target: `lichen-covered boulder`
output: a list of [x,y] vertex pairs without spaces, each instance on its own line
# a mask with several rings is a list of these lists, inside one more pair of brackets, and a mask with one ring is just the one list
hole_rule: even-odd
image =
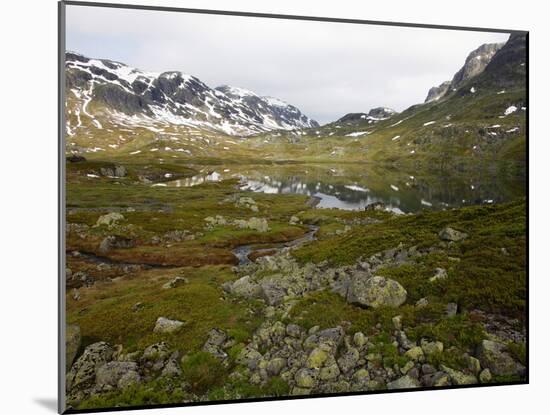
[[376,308],[381,306],[398,307],[406,301],[407,297],[407,291],[397,282],[391,279],[379,276],[370,277],[368,273],[358,272],[352,277],[347,294],[347,301],[354,304]]
[[483,368],[488,368],[493,375],[502,376],[520,375],[525,371],[525,367],[514,360],[506,350],[506,345],[501,343],[489,340],[483,340],[478,349],[478,357]]
[[99,367],[103,366],[108,362],[112,360],[114,350],[110,345],[104,342],[99,342],[87,346],[83,353],[76,361],[67,375],[66,382],[67,392],[76,389],[81,390],[91,388],[95,383],[96,373]]
[[[129,362],[111,361],[102,366],[97,369],[96,378],[96,385],[100,387],[110,386],[113,387],[117,387],[121,379],[125,377],[122,387],[123,386],[127,385],[129,379],[139,382],[138,365],[134,362]],[[129,372],[135,372],[130,375]]]
[[235,294],[235,295],[247,298],[259,298],[262,294],[262,290],[259,284],[253,282],[250,276],[244,276],[233,283],[230,288],[231,293]]

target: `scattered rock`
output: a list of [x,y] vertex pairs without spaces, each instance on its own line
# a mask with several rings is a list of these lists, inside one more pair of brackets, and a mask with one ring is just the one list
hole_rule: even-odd
[[458,310],[458,305],[455,303],[448,303],[446,307],[446,311],[447,317],[452,317],[456,315]]
[[370,277],[366,272],[356,272],[351,280],[347,295],[347,301],[354,304],[376,308],[381,306],[398,307],[406,301],[407,295],[407,291],[396,281],[379,276]]
[[387,390],[405,389],[417,388],[420,387],[419,381],[407,375],[404,376],[394,381],[390,382],[387,385]]
[[295,379],[297,386],[301,388],[307,388],[309,389],[315,387],[317,383],[318,371],[314,369],[302,368],[296,372]]
[[96,373],[99,368],[109,362],[112,358],[114,350],[111,346],[104,342],[99,342],[87,346],[82,355],[75,362],[66,377],[67,391],[88,389],[95,384]]
[[488,368],[484,368],[479,374],[479,381],[482,383],[488,383],[492,380],[492,376],[490,371]]
[[111,228],[117,225],[120,221],[124,220],[124,216],[121,214],[117,212],[112,212],[107,214],[106,214],[99,217],[95,225],[97,227],[102,226],[106,226],[109,228]]
[[99,251],[102,253],[106,253],[114,249],[125,249],[135,247],[135,242],[131,239],[119,236],[112,235],[105,237],[102,241],[99,246]]
[[444,348],[444,346],[442,342],[438,341],[430,342],[423,340],[421,342],[421,346],[422,350],[426,356],[429,356],[434,354],[435,353],[439,353],[443,352]]
[[260,284],[262,296],[265,300],[267,304],[272,306],[280,304],[284,299],[285,295],[287,294],[286,289],[281,286],[278,282],[271,280],[264,281]]
[[428,305],[429,303],[427,299],[428,298],[420,298],[415,304],[416,307],[424,307]]
[[100,168],[100,172],[102,176],[121,178],[127,176],[127,170],[124,166],[120,165],[114,165],[116,166],[108,167],[102,167]]
[[478,382],[476,376],[463,373],[463,372],[453,369],[444,365],[441,365],[441,369],[447,373],[450,377],[453,384],[456,385],[460,385],[477,384]]
[[215,328],[208,333],[208,338],[204,345],[202,350],[207,352],[219,359],[222,360],[226,359],[228,355],[225,352],[222,347],[227,340],[227,334],[222,330]]
[[428,280],[431,282],[435,282],[435,281],[447,279],[448,275],[446,270],[442,268],[436,268],[435,270],[435,274]]
[[130,378],[139,383],[140,377],[138,373],[138,365],[134,362],[111,361],[98,368],[96,376],[96,384],[100,387],[110,386],[113,387],[118,387],[120,381],[124,378],[121,386],[125,387],[128,385]]
[[506,351],[506,347],[504,344],[489,340],[483,340],[481,344],[478,348],[478,357],[482,367],[490,370],[491,374],[499,376],[504,376],[519,375],[525,372],[525,367],[519,363],[516,362]]
[[172,320],[164,317],[159,317],[157,320],[153,331],[156,333],[173,333],[179,330],[185,323],[181,321],[176,320]]
[[468,234],[458,231],[450,227],[447,227],[440,231],[438,235],[441,240],[455,242],[463,240],[467,238]]
[[254,298],[260,298],[262,294],[262,288],[257,284],[253,282],[250,276],[244,276],[233,283],[230,288],[230,292],[236,295],[251,299]]
[[178,276],[166,283],[161,287],[164,289],[170,289],[179,287],[188,283],[188,279],[184,277]]

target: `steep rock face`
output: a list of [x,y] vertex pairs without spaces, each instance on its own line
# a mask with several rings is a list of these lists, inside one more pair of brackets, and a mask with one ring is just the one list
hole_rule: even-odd
[[451,81],[446,81],[444,82],[438,86],[432,87],[428,92],[427,98],[426,98],[425,102],[437,101],[438,100],[447,93],[451,84]]
[[455,74],[451,82],[451,88],[455,88],[468,80],[481,73],[487,66],[496,53],[503,45],[502,43],[495,43],[493,44],[484,44],[470,53],[466,59],[464,66]]
[[298,128],[317,127],[318,123],[301,113],[299,109],[276,98],[262,97],[251,91],[229,86],[223,86],[213,89],[197,78],[177,71],[171,71],[159,73],[147,73],[118,62],[102,59],[92,59],[69,51],[66,55],[66,82],[67,92],[80,100],[79,113],[91,116],[90,111],[99,108],[111,118],[123,122],[133,118],[178,125],[185,125],[221,131],[230,134],[246,135],[278,129],[290,130]]
[[490,44],[484,44],[479,47],[470,53],[467,57],[464,64],[460,69],[453,77],[451,81],[446,81],[439,85],[440,86],[433,87],[429,90],[425,102],[437,101],[444,96],[451,90],[455,90],[469,80],[483,72],[498,51],[503,47],[504,43],[494,43]]

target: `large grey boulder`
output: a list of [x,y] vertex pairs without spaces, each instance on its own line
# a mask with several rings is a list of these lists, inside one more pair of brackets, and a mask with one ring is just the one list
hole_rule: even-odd
[[513,359],[506,351],[506,347],[504,344],[489,340],[483,340],[477,350],[478,358],[482,367],[490,370],[491,374],[501,376],[521,375],[525,371],[525,367]]
[[287,293],[286,289],[279,284],[275,281],[271,280],[263,280],[260,285],[263,297],[268,305],[273,306],[277,305],[283,302],[284,298]]
[[250,276],[244,276],[233,283],[230,288],[230,292],[238,296],[241,296],[247,298],[259,298],[262,294],[262,290],[259,284],[253,282]]
[[136,383],[138,383],[140,379],[138,371],[138,365],[134,362],[129,362],[111,361],[98,368],[96,375],[96,385],[100,387],[110,386],[113,387],[118,387],[120,381],[125,377],[125,379],[122,383],[122,387],[128,386],[130,378]]
[[376,308],[381,306],[398,307],[406,301],[407,297],[407,291],[397,282],[391,279],[379,276],[370,277],[369,274],[362,272],[356,272],[352,278],[347,293],[347,301],[354,304]]
[[95,383],[96,373],[99,367],[103,366],[108,362],[112,360],[114,350],[110,345],[104,342],[99,342],[87,346],[82,355],[75,362],[67,375],[66,382],[67,392],[76,389],[81,390],[91,388]]

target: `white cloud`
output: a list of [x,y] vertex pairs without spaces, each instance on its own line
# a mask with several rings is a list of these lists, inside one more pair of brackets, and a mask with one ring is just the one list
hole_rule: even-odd
[[117,60],[144,70],[155,71],[179,70],[196,76],[211,86],[229,84],[253,90],[259,94],[278,97],[298,107],[309,116],[323,123],[331,121],[349,112],[367,111],[374,106],[388,106],[400,111],[412,105],[423,101],[429,88],[451,78],[463,63],[468,53],[483,43],[506,41],[508,35],[494,33],[287,20],[105,8],[82,6],[67,6],[67,48],[93,57]]

